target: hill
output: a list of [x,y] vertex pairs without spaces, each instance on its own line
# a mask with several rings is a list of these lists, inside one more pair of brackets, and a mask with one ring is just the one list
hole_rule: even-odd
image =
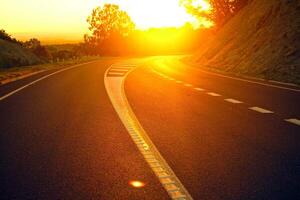
[[17,44],[4,40],[0,39],[0,68],[7,68],[11,67],[24,66],[38,64],[42,63],[44,62],[35,55],[21,46]]
[[252,0],[218,32],[214,38],[205,43],[197,53],[192,57],[192,61],[199,65],[232,73],[256,77],[300,84],[300,1],[298,0],[284,0],[280,1],[274,0]]

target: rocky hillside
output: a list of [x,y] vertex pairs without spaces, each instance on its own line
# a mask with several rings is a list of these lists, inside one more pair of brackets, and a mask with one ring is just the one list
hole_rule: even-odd
[[0,39],[0,68],[7,68],[11,67],[24,66],[38,64],[44,62],[36,56],[35,55],[19,45],[11,42]]
[[261,78],[287,82],[291,82],[300,84],[300,0],[251,0],[246,7],[242,10],[221,29],[214,38],[208,41],[196,54],[192,59],[198,65],[205,66],[228,72]]

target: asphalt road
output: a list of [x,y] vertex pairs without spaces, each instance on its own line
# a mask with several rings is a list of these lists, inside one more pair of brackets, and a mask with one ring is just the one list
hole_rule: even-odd
[[[1,199],[47,199],[51,200],[58,199],[147,199],[168,199],[168,195],[163,189],[154,174],[148,166],[132,141],[113,108],[105,90],[103,80],[105,70],[116,61],[112,60],[104,60],[76,68],[54,75],[35,84],[5,99],[0,101],[1,165]],[[32,77],[28,80],[24,80],[0,88],[2,94],[17,88],[39,78],[40,77]],[[127,182],[137,180],[147,183],[144,188],[138,189],[131,187]]]
[[[125,84],[125,92],[133,111],[150,138],[166,161],[194,199],[300,199],[300,126],[296,124],[300,118],[300,92],[298,87],[247,79],[241,79],[208,72],[184,65],[171,57],[159,57],[146,59],[105,59],[54,74],[23,89],[0,101],[1,173],[1,199],[169,199],[168,195],[130,137],[114,109],[106,92],[103,82],[104,73],[110,65],[121,62],[140,66],[128,75]],[[8,84],[0,87],[0,98],[21,87],[52,73],[51,71]],[[128,184],[132,179],[146,183],[144,188],[134,188]]]

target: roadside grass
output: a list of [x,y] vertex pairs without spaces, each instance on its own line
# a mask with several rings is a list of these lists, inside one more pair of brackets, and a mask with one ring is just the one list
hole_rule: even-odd
[[36,73],[41,72],[46,70],[57,69],[69,66],[83,63],[96,60],[103,58],[104,57],[96,56],[86,56],[76,59],[71,59],[58,62],[36,65],[29,66],[25,66],[6,68],[0,68],[0,85],[2,85],[9,82],[20,79],[24,77],[29,76]]

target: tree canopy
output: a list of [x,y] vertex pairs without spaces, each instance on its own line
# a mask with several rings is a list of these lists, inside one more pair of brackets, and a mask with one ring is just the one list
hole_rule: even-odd
[[128,14],[124,11],[120,10],[119,5],[109,4],[105,4],[104,6],[95,8],[87,19],[87,22],[90,24],[89,29],[92,33],[93,36],[85,35],[85,41],[100,45],[103,41],[107,40],[111,37],[120,37],[127,36],[135,27],[135,25]]
[[181,0],[181,3],[191,15],[201,18],[201,17],[206,18],[211,20],[219,27],[221,27],[233,16],[242,8],[247,4],[249,0],[209,0],[209,2],[212,7],[212,8],[211,12],[207,12],[206,10],[202,10],[201,7],[194,3],[196,1],[194,0]]
[[22,42],[21,42],[14,38],[3,29],[1,29],[0,32],[0,39],[1,39],[11,42],[21,45],[22,45]]

